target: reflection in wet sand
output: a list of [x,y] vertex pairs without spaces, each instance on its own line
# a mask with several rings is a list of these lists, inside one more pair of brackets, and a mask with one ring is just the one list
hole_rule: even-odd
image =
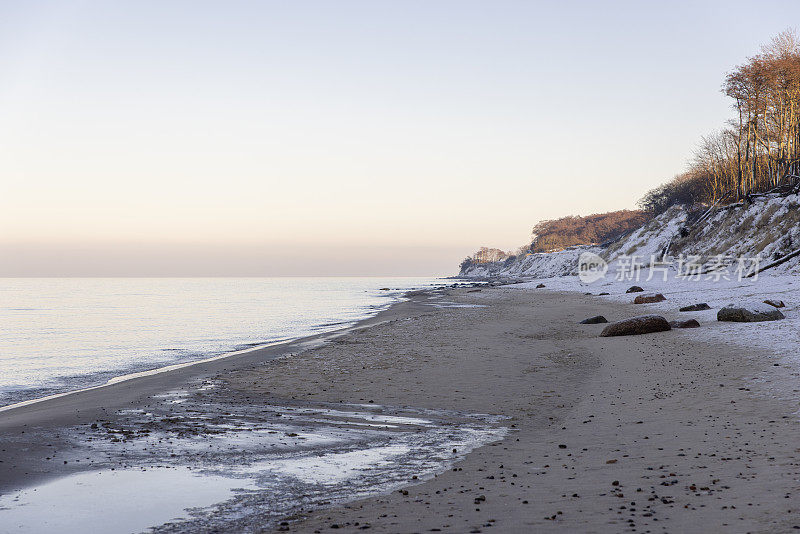
[[[115,531],[193,532],[212,529],[246,531],[276,523],[287,516],[336,503],[390,491],[404,485],[435,476],[476,447],[502,438],[506,431],[493,416],[359,404],[329,404],[288,401],[262,403],[244,402],[232,391],[221,396],[212,382],[205,381],[188,390],[177,390],[158,396],[145,409],[123,410],[108,420],[72,430],[75,452],[93,460],[91,470],[0,497],[0,525],[22,533],[46,530],[58,522],[60,532],[105,531],[104,525],[113,525]],[[15,525],[24,525],[28,530],[16,530]]]

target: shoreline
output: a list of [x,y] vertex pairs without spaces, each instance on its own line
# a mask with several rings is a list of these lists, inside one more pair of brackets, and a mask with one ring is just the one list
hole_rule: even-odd
[[250,348],[228,352],[219,355],[188,362],[173,364],[148,370],[125,374],[113,377],[104,383],[36,398],[29,399],[0,407],[0,413],[36,404],[41,402],[53,400],[75,394],[83,393],[108,387],[131,380],[173,371],[200,364],[209,363],[221,359],[246,353],[251,351],[267,349],[278,345],[291,343],[305,339],[300,338],[285,340],[262,344]]
[[[378,532],[416,532],[434,529],[456,532],[487,531],[496,525],[505,532],[546,531],[588,531],[597,532],[732,529],[738,531],[787,529],[800,522],[797,512],[786,510],[783,497],[799,490],[796,451],[788,445],[800,439],[797,417],[790,401],[770,396],[768,379],[778,371],[771,353],[753,349],[745,351],[734,343],[711,343],[693,338],[691,332],[678,331],[628,338],[598,338],[602,325],[577,325],[580,319],[603,312],[612,320],[651,309],[576,293],[489,287],[476,291],[464,288],[443,290],[440,299],[458,306],[426,306],[429,292],[421,292],[373,317],[363,327],[284,347],[251,351],[233,358],[116,384],[100,396],[96,391],[0,413],[0,430],[9,443],[26,444],[27,452],[4,451],[0,457],[0,480],[6,490],[96,468],[75,463],[85,457],[103,463],[80,447],[81,442],[140,453],[144,442],[136,433],[152,423],[125,415],[140,409],[155,413],[191,408],[226,425],[225,412],[254,409],[264,405],[284,416],[311,410],[351,415],[337,415],[342,430],[374,426],[373,409],[385,421],[403,420],[413,435],[423,428],[414,419],[430,417],[453,429],[470,413],[504,417],[505,439],[452,455],[452,469],[418,477],[410,470],[398,473],[400,491],[336,500],[328,505],[309,502],[274,523],[236,523],[238,531],[251,531],[271,525],[277,530],[356,532],[366,525]],[[176,436],[187,429],[184,423],[162,423],[158,429]],[[75,441],[61,440],[57,459],[47,446],[63,438],[65,428],[72,428]],[[183,386],[187,390],[185,398],[163,396]],[[164,532],[184,532],[177,526]]]
[[[435,293],[440,291],[444,288],[433,288],[429,289],[414,289],[398,291],[402,294],[391,296],[394,300],[376,307],[376,311],[366,317],[353,321],[343,321],[338,323],[315,325],[311,329],[321,329],[331,326],[337,326],[337,328],[307,335],[254,344],[245,348],[235,349],[211,356],[185,362],[172,363],[158,367],[113,376],[101,383],[23,400],[0,406],[0,413],[18,408],[75,394],[107,387],[136,378],[144,377],[173,371],[188,367],[212,362],[216,360],[233,357],[247,353],[314,339],[339,333],[346,333],[349,329],[358,327],[393,307],[409,300],[407,294],[421,291]],[[465,285],[473,286],[473,282],[469,282]],[[475,281],[475,285],[481,284]]]
[[[343,278],[334,278],[333,298],[323,294],[324,302],[318,309],[314,301],[319,298],[319,284],[301,288],[295,308],[303,313],[282,313],[279,301],[273,301],[292,284],[276,284],[265,278],[254,279],[265,286],[266,294],[260,299],[233,299],[239,306],[211,306],[210,312],[202,311],[196,314],[177,312],[177,320],[181,325],[170,333],[168,316],[160,322],[143,320],[145,316],[157,316],[159,312],[149,309],[140,317],[137,313],[120,315],[105,336],[63,334],[73,328],[76,332],[91,331],[96,311],[121,304],[113,300],[116,293],[103,286],[86,288],[98,292],[97,302],[92,305],[88,301],[75,304],[80,314],[90,317],[85,322],[41,324],[36,320],[36,311],[26,322],[24,313],[16,317],[12,310],[28,311],[26,307],[10,307],[9,338],[4,345],[8,370],[0,396],[0,409],[106,385],[133,375],[156,372],[179,365],[196,363],[245,351],[331,332],[354,325],[377,314],[403,299],[403,295],[414,288],[443,286],[443,279],[386,279],[392,289],[378,292],[377,280],[371,285],[339,283]],[[197,283],[199,279],[182,279],[196,294],[200,288],[207,290],[210,301],[220,298],[236,279],[216,283],[207,288]],[[158,280],[151,279],[141,287],[141,299],[157,298]],[[198,324],[215,325],[212,330],[200,332],[190,324],[187,331],[182,323],[191,320]],[[142,321],[147,330],[138,332],[131,326]],[[175,299],[165,299],[164,306],[177,305]],[[22,287],[31,290],[35,301],[38,287]],[[49,308],[43,305],[36,308],[44,315]],[[31,326],[16,325],[15,319]],[[40,337],[35,328],[45,329]],[[253,308],[266,304],[266,310]]]
[[[163,367],[140,373],[134,373],[128,378],[81,389],[29,400],[0,407],[0,431],[6,440],[24,432],[24,428],[31,426],[42,426],[46,428],[61,428],[78,425],[84,421],[107,417],[109,412],[145,402],[147,398],[225,370],[230,366],[247,366],[301,353],[349,333],[394,320],[397,316],[419,312],[420,303],[431,295],[439,293],[439,289],[406,291],[396,302],[390,303],[373,315],[348,326],[330,331],[227,353],[206,359]],[[0,493],[20,489],[45,482],[77,471],[75,470],[39,474],[26,472],[23,476],[9,471],[9,462],[0,457]],[[30,467],[24,458],[16,458],[18,471]]]

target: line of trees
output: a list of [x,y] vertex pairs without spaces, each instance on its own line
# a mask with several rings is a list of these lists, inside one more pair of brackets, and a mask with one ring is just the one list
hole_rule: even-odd
[[639,227],[651,218],[651,214],[637,210],[622,210],[613,212],[583,216],[570,216],[540,222],[533,227],[531,244],[521,247],[516,252],[507,252],[496,248],[482,247],[476,252],[463,260],[460,267],[462,271],[474,265],[502,261],[513,261],[516,257],[533,252],[547,252],[577,245],[600,244],[617,238]]
[[497,248],[481,247],[472,257],[476,263],[487,263],[501,261],[513,255]]
[[648,214],[641,211],[625,210],[582,216],[568,216],[553,220],[542,221],[535,225],[532,230],[533,238],[530,248],[531,252],[547,252],[553,250],[558,250],[571,246],[593,244],[601,244],[607,241],[612,240],[644,224],[649,219]]
[[460,265],[460,271],[463,272],[473,265],[503,261],[512,261],[520,254],[525,253],[525,247],[520,248],[516,253],[506,252],[500,249],[487,247],[483,246],[478,251],[464,259]]
[[762,47],[760,53],[750,58],[727,75],[721,90],[733,100],[735,115],[721,131],[703,138],[688,169],[668,183],[647,193],[638,204],[645,210],[658,213],[675,203],[687,204],[696,203],[712,204],[723,199],[735,201],[754,193],[765,192],[783,185],[794,184],[800,180],[800,39],[793,30],[785,30]]

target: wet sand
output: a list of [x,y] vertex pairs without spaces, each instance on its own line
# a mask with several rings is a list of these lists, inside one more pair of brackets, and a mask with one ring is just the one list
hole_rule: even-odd
[[[311,336],[287,343],[278,343],[167,371],[143,376],[105,386],[97,387],[41,400],[0,408],[0,494],[89,469],[86,464],[100,463],[91,458],[87,460],[69,451],[79,449],[68,434],[70,429],[86,429],[101,422],[112,423],[125,418],[119,415],[120,411],[147,409],[162,402],[158,397],[176,390],[195,390],[210,379],[221,376],[230,371],[254,369],[274,360],[303,352],[355,331],[418,313],[427,309],[417,302],[428,297],[420,297],[395,305],[371,318],[339,331]],[[210,402],[208,417],[218,416],[226,402],[253,402],[248,396],[236,399],[227,392],[215,390],[206,394],[210,401],[219,399],[219,403]]]
[[[581,532],[785,532],[800,524],[798,497],[800,440],[794,379],[773,354],[743,349],[733,343],[704,344],[694,341],[690,329],[634,337],[598,338],[602,325],[578,325],[579,320],[600,313],[613,320],[642,313],[642,307],[604,302],[590,296],[533,290],[498,288],[479,291],[451,290],[441,299],[427,300],[424,296],[403,304],[342,335],[265,349],[0,413],[1,453],[0,492],[88,467],[76,464],[60,434],[65,427],[87,427],[95,421],[119,422],[118,410],[152,406],[152,396],[205,379],[219,385],[204,395],[248,404],[355,403],[500,415],[509,430],[504,439],[472,451],[446,471],[425,481],[410,478],[400,491],[284,517],[274,528],[300,532],[378,531],[383,532],[519,532],[542,531]],[[434,307],[447,302],[483,307]]]

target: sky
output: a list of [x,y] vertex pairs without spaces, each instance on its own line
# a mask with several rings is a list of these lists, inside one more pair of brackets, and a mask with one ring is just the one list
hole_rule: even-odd
[[451,275],[462,258],[483,245],[512,250],[530,241],[530,228],[540,220],[630,208],[648,190],[682,171],[702,136],[719,129],[733,113],[720,88],[726,73],[778,33],[800,19],[800,3],[793,1],[739,2],[380,0],[295,1],[0,1],[0,276],[126,276]]

